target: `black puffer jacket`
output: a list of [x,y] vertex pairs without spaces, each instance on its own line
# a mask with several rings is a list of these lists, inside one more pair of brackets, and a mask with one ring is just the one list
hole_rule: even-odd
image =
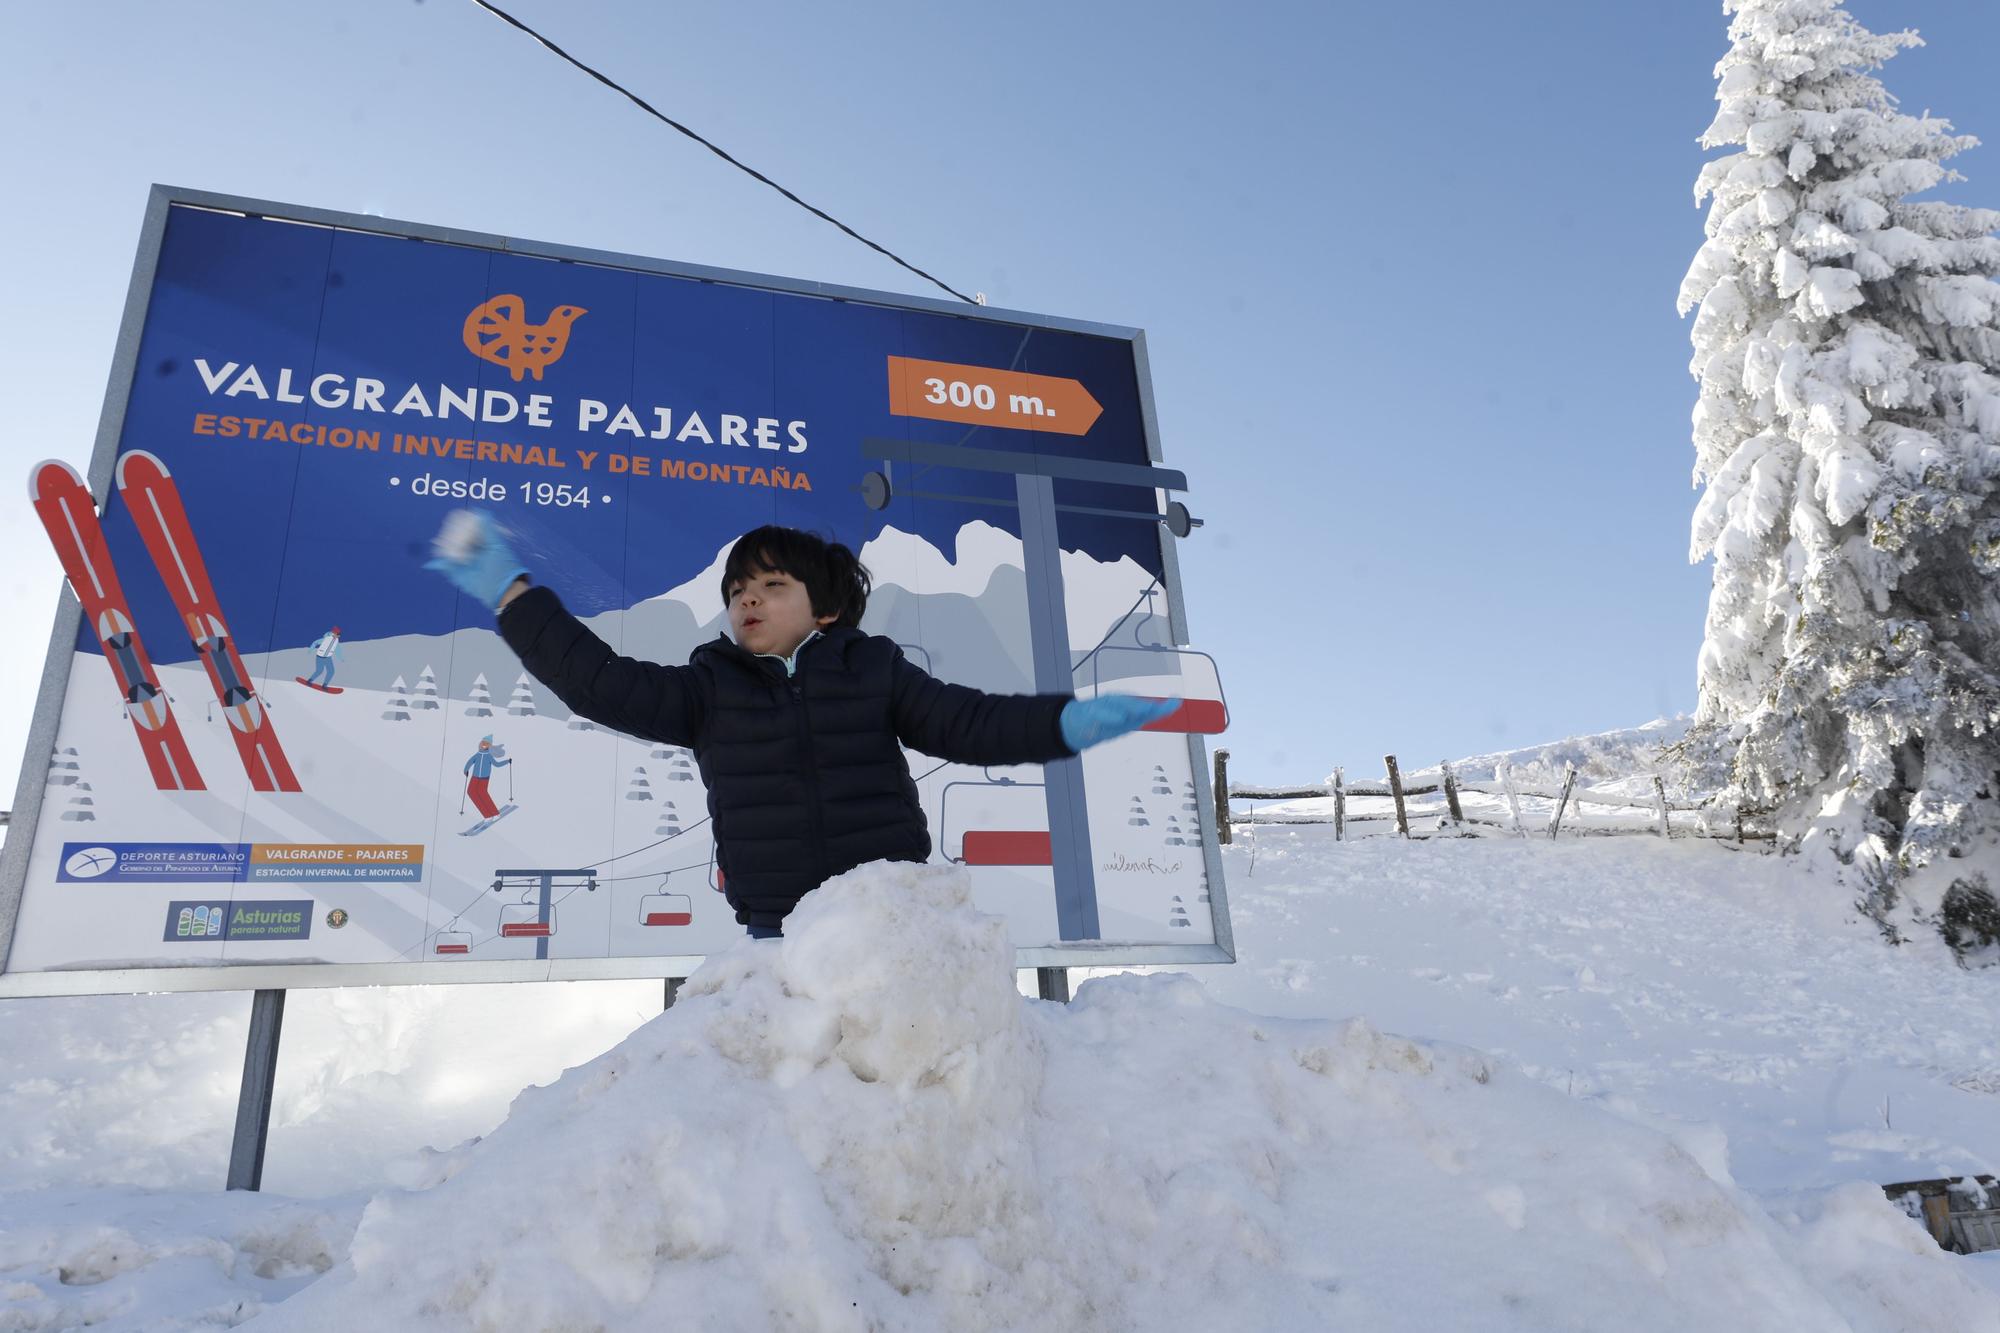
[[946,759],[979,765],[1042,762],[1072,754],[1060,737],[1059,714],[1068,696],[1000,696],[938,681],[908,661],[893,641],[838,627],[802,647],[789,680],[780,660],[751,654],[724,637],[698,647],[685,667],[662,666],[617,655],[544,588],[530,588],[499,615],[499,631],[530,672],[576,713],[632,736],[692,748],[706,785],[718,860],[739,923],[777,926],[802,896],[833,875],[875,859],[925,861],[932,846],[917,790],[898,743]]

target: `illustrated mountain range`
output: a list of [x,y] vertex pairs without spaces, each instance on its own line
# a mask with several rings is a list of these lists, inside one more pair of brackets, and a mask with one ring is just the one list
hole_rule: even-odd
[[[887,528],[860,553],[876,579],[862,628],[902,643],[912,661],[942,679],[1001,694],[1033,692],[1027,590],[1018,539],[985,524],[970,524],[961,534],[956,562],[923,538]],[[482,674],[499,713],[523,667],[495,631],[470,626],[440,637],[414,634],[343,642],[337,685],[388,690],[399,675],[412,689],[427,665],[436,673],[439,695],[465,701]],[[683,665],[696,647],[726,632],[727,620],[716,593],[724,551],[709,569],[669,591],[631,606],[584,617],[582,622],[627,657]],[[1063,573],[1076,661],[1104,636],[1119,644],[1169,642],[1163,595],[1151,599],[1159,614],[1133,604],[1153,579],[1129,558],[1108,564],[1077,553],[1064,553]],[[311,674],[314,659],[308,646],[274,652],[251,668],[274,682]],[[1100,678],[1115,679],[1142,665],[1129,653],[1101,658]],[[563,718],[569,713],[546,689],[535,689],[537,712]],[[897,581],[901,577],[938,590],[917,591]]]

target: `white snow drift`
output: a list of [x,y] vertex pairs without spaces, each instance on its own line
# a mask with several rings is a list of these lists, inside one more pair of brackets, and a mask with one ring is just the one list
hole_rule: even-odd
[[1002,923],[972,910],[960,871],[873,865],[832,882],[799,906],[784,941],[746,943],[709,961],[673,1008],[604,1056],[520,1097],[507,1123],[483,1141],[439,1158],[429,1187],[381,1194],[366,1207],[345,1262],[259,1322],[270,1329],[715,1327],[835,1330],[1372,1326],[1410,1328],[1787,1328],[1996,1327],[1992,1306],[1924,1235],[1865,1185],[1801,1198],[1781,1222],[1666,1137],[1568,1098],[1471,1050],[1390,1038],[1364,1023],[1267,1019],[1221,1006],[1187,976],[1121,976],[1089,982],[1067,1008],[1020,999]]

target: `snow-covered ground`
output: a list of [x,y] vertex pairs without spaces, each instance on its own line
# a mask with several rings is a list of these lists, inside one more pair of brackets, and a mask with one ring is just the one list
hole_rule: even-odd
[[1881,1181],[1990,1171],[2000,1164],[2000,990],[1925,943],[1892,950],[1791,861],[1696,840],[1509,838],[1335,841],[1325,827],[1259,828],[1225,853],[1239,963],[1194,975],[1090,978],[1067,1009],[1017,997],[1003,940],[965,905],[950,872],[891,869],[822,890],[785,940],[719,955],[663,1018],[653,983],[293,994],[264,1197],[219,1193],[248,999],[240,995],[10,1001],[0,1055],[0,1329],[215,1327],[259,1312],[276,1328],[646,1326],[819,1328],[1066,1327],[1691,1328],[2000,1330],[2000,1261],[1947,1255],[1882,1198]]

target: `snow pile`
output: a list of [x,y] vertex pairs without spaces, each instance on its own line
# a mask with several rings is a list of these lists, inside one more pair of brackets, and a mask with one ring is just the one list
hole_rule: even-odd
[[345,1249],[360,1209],[359,1201],[317,1207],[243,1193],[196,1195],[126,1195],[112,1200],[100,1192],[54,1191],[32,1197],[32,1206],[11,1205],[0,1216],[0,1330],[52,1330],[88,1327],[104,1332],[231,1327],[283,1300],[330,1268]]
[[874,865],[832,882],[799,906],[783,941],[747,942],[710,960],[673,1008],[604,1056],[518,1098],[508,1122],[482,1142],[435,1158],[428,1178],[368,1204],[346,1261],[259,1324],[273,1329],[702,1327],[842,1330],[1315,1326],[1683,1329],[1704,1322],[1762,1329],[1994,1328],[1990,1301],[1877,1192],[1858,1187],[1802,1197],[1777,1221],[1669,1138],[1557,1093],[1470,1050],[1400,1041],[1357,1021],[1264,1019],[1220,1005],[1187,976],[1117,976],[1087,983],[1067,1008],[1020,999],[1001,922],[973,912],[962,871]]

